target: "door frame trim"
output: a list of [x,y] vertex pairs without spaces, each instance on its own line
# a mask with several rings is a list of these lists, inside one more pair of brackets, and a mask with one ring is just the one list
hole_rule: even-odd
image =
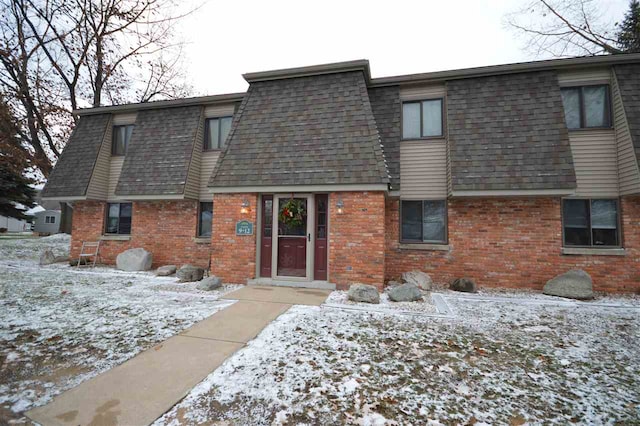
[[[315,196],[311,193],[297,193],[289,194],[277,193],[273,195],[273,218],[272,247],[272,279],[295,281],[313,281],[315,241]],[[278,240],[279,236],[278,223],[279,203],[280,199],[293,198],[307,198],[307,218],[306,257],[306,272],[304,277],[278,276]],[[309,206],[313,206],[310,210]]]

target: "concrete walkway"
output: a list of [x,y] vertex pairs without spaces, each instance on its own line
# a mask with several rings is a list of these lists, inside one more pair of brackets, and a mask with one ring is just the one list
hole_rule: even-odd
[[106,425],[148,425],[162,415],[185,396],[191,389],[219,366],[230,356],[259,334],[262,329],[294,304],[321,305],[330,292],[321,290],[261,287],[246,287],[226,295],[224,299],[239,300],[229,307],[218,312],[181,333],[145,351],[128,361],[60,395],[47,405],[30,410],[26,416],[43,425]]

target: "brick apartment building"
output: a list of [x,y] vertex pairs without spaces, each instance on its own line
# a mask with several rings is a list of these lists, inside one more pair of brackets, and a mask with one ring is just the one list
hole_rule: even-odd
[[367,60],[245,74],[249,89],[241,93],[79,110],[81,118],[45,188],[44,198],[74,203],[72,256],[79,252],[82,241],[103,240],[102,254],[108,263],[127,248],[142,247],[154,253],[154,265],[190,263],[206,267],[227,282],[278,281],[345,287],[357,282],[380,286],[413,268],[428,272],[437,283],[468,275],[481,285],[540,289],[548,279],[571,268],[581,268],[592,274],[595,291],[640,291],[640,53],[544,61],[372,79]]

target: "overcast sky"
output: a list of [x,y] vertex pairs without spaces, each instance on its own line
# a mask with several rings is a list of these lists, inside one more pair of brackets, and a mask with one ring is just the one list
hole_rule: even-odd
[[[369,59],[373,77],[377,77],[525,61],[536,59],[521,49],[521,42],[503,24],[503,16],[519,7],[521,0],[479,0],[405,1],[401,0],[373,1],[329,0],[314,2],[301,0],[239,1],[208,0],[201,9],[184,20],[179,27],[182,37],[189,42],[186,48],[187,72],[198,95],[228,93],[246,90],[247,85],[240,74],[244,73],[357,59]],[[628,0],[600,0],[611,16],[621,16],[627,8]]]

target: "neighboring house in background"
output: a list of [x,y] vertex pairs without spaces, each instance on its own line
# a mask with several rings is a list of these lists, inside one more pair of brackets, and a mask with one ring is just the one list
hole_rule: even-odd
[[59,232],[60,224],[60,210],[45,210],[35,213],[34,216],[32,230],[41,234],[55,234]]
[[8,217],[0,215],[0,229],[5,228],[9,233],[22,232],[26,232],[31,229],[31,225],[28,221],[16,219],[17,218]]
[[226,282],[245,283],[256,278],[265,283],[281,281],[342,287],[359,282],[381,286],[413,268],[428,272],[437,283],[466,275],[487,286],[542,288],[547,280],[571,268],[582,268],[593,276],[595,290],[640,291],[640,53],[534,62],[371,79],[368,60],[246,74],[249,90],[243,93],[79,110],[80,119],[44,190],[45,199],[75,203],[71,254],[77,256],[83,240],[102,240],[101,254],[109,262],[127,248],[142,247],[154,253],[154,265],[192,263],[207,267]]

